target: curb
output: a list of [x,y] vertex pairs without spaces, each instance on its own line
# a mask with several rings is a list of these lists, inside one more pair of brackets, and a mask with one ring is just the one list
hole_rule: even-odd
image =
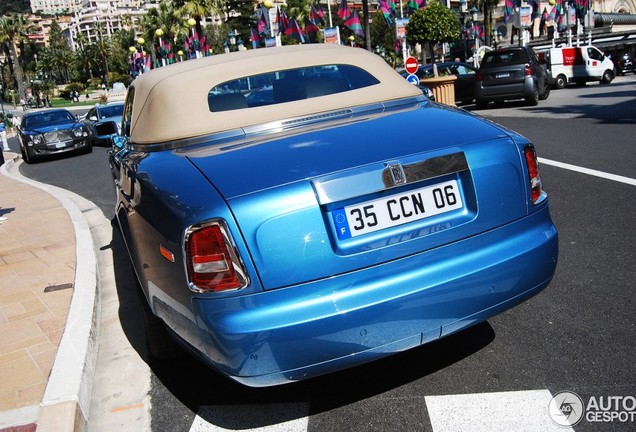
[[96,371],[101,308],[98,286],[99,278],[97,260],[90,229],[86,216],[89,211],[98,210],[95,205],[85,200],[82,210],[73,198],[74,194],[60,188],[31,180],[21,175],[18,169],[21,159],[16,155],[12,155],[0,169],[6,176],[44,191],[58,200],[67,211],[74,227],[76,244],[76,264],[74,290],[64,331],[40,406],[37,427],[37,432],[81,432],[87,430],[94,375]]

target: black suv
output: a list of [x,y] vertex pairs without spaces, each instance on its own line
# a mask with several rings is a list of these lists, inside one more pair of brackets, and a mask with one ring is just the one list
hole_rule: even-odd
[[628,72],[636,73],[636,68],[634,64],[634,59],[632,53],[625,53],[617,59],[615,63],[616,73],[619,75],[624,75]]
[[541,63],[535,51],[529,47],[510,47],[486,52],[483,58],[476,78],[475,89],[476,106],[483,109],[490,101],[501,102],[514,99],[524,99],[528,105],[537,105],[539,100],[547,99],[550,93],[549,74],[545,63]]

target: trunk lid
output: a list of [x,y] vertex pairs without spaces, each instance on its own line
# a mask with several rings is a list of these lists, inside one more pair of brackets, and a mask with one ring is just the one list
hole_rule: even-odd
[[225,198],[235,218],[264,288],[273,289],[333,276],[407,256],[469,237],[525,216],[527,211],[527,180],[521,165],[519,149],[503,129],[461,111],[420,105],[399,112],[370,114],[333,122],[320,123],[308,128],[249,139],[223,147],[201,147],[182,150]]

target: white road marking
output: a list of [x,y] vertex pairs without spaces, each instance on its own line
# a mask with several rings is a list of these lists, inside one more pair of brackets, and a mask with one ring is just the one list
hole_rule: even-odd
[[526,431],[531,432],[541,431],[546,432],[574,432],[571,428],[559,426],[550,419],[548,408],[553,395],[547,390],[540,390],[490,393],[436,396],[426,396],[425,400],[431,423],[434,432],[461,432],[465,431],[476,432],[507,432],[511,431],[520,432]]
[[[575,432],[572,428],[557,425],[549,416],[549,404],[553,397],[548,389],[540,390],[433,396],[426,396],[425,401],[433,432],[510,432]],[[226,431],[261,432],[304,432],[308,430],[309,422],[309,404],[300,403],[255,405],[227,405],[201,406],[189,432],[222,432]]]
[[301,403],[291,403],[287,404],[241,405],[227,405],[201,406],[189,432],[221,432],[225,431],[260,432],[304,432],[308,430],[309,412],[309,404]]
[[560,162],[542,158],[539,158],[539,163],[553,166],[577,172],[610,180],[636,186],[636,179],[617,175],[595,170],[582,167]]

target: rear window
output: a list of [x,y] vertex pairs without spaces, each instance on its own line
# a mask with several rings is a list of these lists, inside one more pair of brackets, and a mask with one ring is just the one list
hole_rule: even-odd
[[344,92],[379,84],[378,80],[372,75],[366,71],[354,66],[334,64],[328,65],[297,68],[249,76],[219,84],[210,90],[208,96],[208,104],[211,112],[218,112],[262,106],[313,98],[326,95]]
[[496,66],[500,65],[503,66],[511,64],[521,64],[529,62],[525,51],[521,50],[513,50],[511,51],[506,51],[488,52],[484,57],[482,64],[486,66]]

